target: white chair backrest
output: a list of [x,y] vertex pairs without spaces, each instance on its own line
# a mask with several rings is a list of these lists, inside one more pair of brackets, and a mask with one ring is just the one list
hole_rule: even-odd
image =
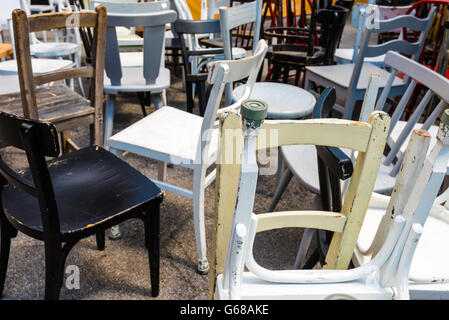
[[163,59],[165,40],[165,28],[166,24],[175,21],[177,16],[176,11],[169,9],[169,3],[164,1],[141,3],[129,3],[125,5],[116,3],[109,3],[100,1],[96,1],[92,4],[99,5],[104,5],[107,9],[107,23],[108,27],[107,34],[105,70],[113,85],[121,85],[122,71],[119,48],[117,38],[116,27],[120,26],[129,27],[144,27],[143,62],[143,74],[146,84],[154,84],[159,74]]
[[225,59],[230,60],[232,59],[232,53],[231,30],[237,27],[254,22],[252,29],[254,33],[252,47],[254,52],[255,49],[260,36],[261,23],[262,17],[262,0],[256,0],[251,2],[227,8],[221,7],[219,10],[220,15],[221,33],[223,39]]
[[[208,83],[213,84],[207,104],[203,120],[201,131],[201,148],[196,149],[202,152],[197,156],[207,155],[209,144],[211,137],[211,129],[216,125],[217,114],[222,112],[222,110],[237,110],[243,101],[249,98],[251,92],[263,61],[268,47],[265,41],[261,40],[258,45],[253,56],[248,57],[238,60],[229,60],[213,62],[208,75]],[[219,111],[218,109],[220,105],[224,89],[226,84],[241,80],[247,78],[247,87],[241,98],[233,104]]]
[[208,3],[208,7],[207,18],[210,19],[215,19],[215,15],[218,14],[219,14],[218,8],[226,6],[229,6],[231,2],[230,0],[209,0]]
[[413,129],[420,119],[432,100],[438,102],[437,106],[433,109],[419,129],[428,130],[438,117],[449,104],[449,79],[448,79],[413,60],[406,57],[396,52],[390,51],[386,55],[384,63],[388,66],[392,68],[391,74],[387,84],[377,102],[376,106],[376,110],[382,110],[385,106],[385,104],[388,94],[392,87],[392,83],[397,74],[401,73],[410,79],[410,83],[407,89],[400,99],[392,116],[391,120],[390,133],[402,115],[412,96],[413,91],[418,83],[427,90],[425,94],[409,118],[409,119],[395,144],[389,144],[390,150],[383,163],[389,166],[396,158],[397,160],[390,175],[396,176],[399,171],[403,155],[400,151],[401,147],[407,140]]

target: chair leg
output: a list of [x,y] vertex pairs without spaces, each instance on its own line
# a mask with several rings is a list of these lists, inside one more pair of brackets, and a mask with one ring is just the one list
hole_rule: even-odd
[[63,275],[63,268],[62,264],[63,260],[62,251],[60,244],[54,243],[50,244],[47,240],[45,243],[45,266],[46,270],[45,289],[45,300],[59,300],[59,296],[60,292]]
[[205,90],[206,92],[205,83],[202,81],[198,83],[198,91],[199,103],[199,107],[200,115],[203,116],[204,116],[205,111],[206,107]]
[[192,89],[192,82],[188,81],[186,81],[186,87],[187,105],[187,110],[189,113],[193,113],[194,103]]
[[0,216],[0,297],[2,297],[3,290],[5,281],[8,263],[10,250],[11,237],[7,223],[6,218]]
[[160,255],[160,214],[159,205],[155,205],[157,206],[153,206],[145,212],[146,217],[145,228],[145,245],[148,251],[149,258],[150,272],[151,286],[152,296],[157,297],[159,293]]
[[206,236],[205,230],[204,207],[205,176],[206,168],[201,165],[197,165],[197,166],[194,170],[193,193],[194,224],[197,250],[198,254],[198,264],[197,271],[203,275],[209,273],[209,264],[207,259]]
[[293,175],[290,169],[289,170],[288,166],[282,175],[280,181],[273,197],[273,199],[268,210],[268,212],[273,212],[280,198],[284,192],[290,181]]
[[158,94],[154,94],[153,97],[154,102],[156,110],[160,109],[164,106],[162,97],[162,93],[156,93]]
[[105,249],[105,232],[103,229],[96,234],[96,238],[97,246],[98,250],[102,250],[101,251]]
[[303,266],[305,257],[308,250],[315,231],[315,229],[309,228],[305,228],[300,244],[297,254],[294,266],[294,269],[301,269]]
[[141,108],[143,114],[145,118],[146,115],[147,117],[147,113],[145,107],[146,107],[145,100],[144,92],[137,92],[137,94]]
[[109,148],[106,143],[108,138],[110,138],[112,135],[113,130],[114,112],[116,101],[116,96],[114,95],[107,95],[106,104],[105,116],[104,125],[104,131],[105,129],[104,135],[105,147],[108,151],[110,149]]

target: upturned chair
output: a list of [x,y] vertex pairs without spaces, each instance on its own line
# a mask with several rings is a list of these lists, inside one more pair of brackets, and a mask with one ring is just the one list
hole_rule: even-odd
[[[385,112],[374,112],[366,123],[355,122],[347,120],[331,119],[293,120],[286,121],[267,120],[262,124],[266,111],[257,102],[249,101],[241,105],[241,116],[235,113],[224,114],[220,120],[221,137],[220,160],[217,170],[218,179],[216,185],[216,229],[214,265],[217,276],[216,287],[211,283],[211,293],[215,292],[216,299],[275,299],[324,298],[342,286],[341,282],[360,279],[376,270],[376,265],[354,272],[345,270],[349,265],[374,184],[385,143],[390,120]],[[252,214],[258,174],[256,151],[267,148],[294,144],[308,144],[349,148],[359,151],[349,189],[345,196],[341,212],[311,211],[293,211],[259,214]],[[324,270],[270,271],[261,266],[253,259],[253,244],[256,233],[285,227],[311,227],[334,231],[334,235],[327,255]],[[305,283],[327,283],[326,290],[313,294],[311,286]],[[273,129],[277,134],[277,139],[270,134]],[[249,272],[244,272],[245,265]]]
[[255,81],[267,49],[266,41],[260,41],[254,55],[240,60],[214,62],[209,72],[207,82],[212,85],[204,116],[204,118],[169,106],[163,107],[148,116],[116,134],[107,140],[106,145],[119,151],[126,151],[163,162],[182,166],[193,170],[193,191],[165,182],[166,169],[165,165],[160,167],[158,180],[152,180],[162,189],[193,199],[194,222],[198,257],[198,271],[203,274],[208,272],[209,268],[206,252],[206,240],[204,214],[204,191],[215,179],[215,169],[206,176],[206,170],[216,162],[217,132],[215,125],[217,114],[230,109],[234,110],[240,106],[240,102],[225,108],[218,110],[226,83],[248,78],[248,89],[242,100],[247,98]]
[[[392,124],[388,141],[391,151],[384,160],[385,164],[391,163],[394,168],[393,172],[400,172],[400,166],[406,147],[410,142],[410,133],[414,130],[428,130],[431,136],[430,147],[434,148],[441,141],[445,144],[446,142],[438,138],[441,134],[438,126],[434,124],[439,116],[443,122],[444,114],[440,116],[449,103],[449,96],[447,90],[449,83],[448,79],[418,63],[393,52],[388,52],[384,62],[396,71],[402,73],[411,79],[410,85],[392,116]],[[421,299],[449,298],[449,286],[445,282],[449,275],[447,271],[449,264],[449,255],[445,254],[444,244],[447,240],[449,227],[448,212],[449,188],[441,189],[437,199],[428,195],[428,201],[434,204],[424,227],[424,233],[412,262],[410,274],[410,286],[412,298]],[[354,263],[358,264],[370,260],[372,255],[378,250],[379,237],[382,238],[388,228],[384,214],[388,201],[388,197],[373,192],[373,199],[355,251]],[[408,122],[399,120],[404,109],[411,97],[413,90],[418,83],[427,90],[411,116]],[[429,108],[433,96],[438,101],[432,112],[428,112],[426,120],[422,123],[418,122],[427,108]],[[379,108],[386,93],[379,98],[377,106]],[[399,155],[393,158],[390,153]],[[449,165],[446,159],[445,167]],[[444,172],[447,176],[447,167]]]
[[[65,13],[46,14],[27,16],[23,10],[14,10],[13,15],[14,33],[18,67],[19,71],[20,93],[7,94],[0,96],[0,110],[15,115],[23,115],[27,118],[51,121],[63,136],[63,151],[80,148],[70,139],[70,130],[85,126],[90,126],[91,134],[91,142],[103,146],[103,81],[106,29],[106,8],[98,7],[95,12]],[[68,19],[74,23],[69,27],[88,27],[93,29],[94,37],[92,52],[93,61],[91,66],[74,68],[34,75],[32,69],[32,63],[30,48],[29,33],[45,30],[66,28]],[[74,78],[90,78],[90,100],[86,99],[63,84],[57,84],[58,81]],[[56,82],[55,84],[47,86],[41,85]]]
[[[164,67],[164,60],[163,56],[164,50],[165,24],[176,21],[176,12],[168,8],[168,3],[164,1],[159,2],[137,3],[129,3],[121,8],[121,12],[108,13],[107,26],[108,24],[106,47],[105,78],[104,91],[106,95],[105,122],[105,140],[112,135],[116,98],[119,93],[134,92],[150,93],[157,110],[167,104],[164,98],[164,90],[170,86],[170,70]],[[137,53],[139,58],[144,61],[135,61],[133,65],[122,65],[123,54],[120,54],[116,30],[116,26],[144,27],[144,35],[143,54]]]
[[[96,234],[98,249],[103,250],[105,246],[104,233],[106,229],[116,224],[132,218],[142,219],[145,227],[145,245],[148,250],[151,275],[151,288],[153,296],[157,296],[159,291],[159,208],[163,195],[160,189],[146,177],[126,163],[100,147],[95,145],[58,157],[60,151],[57,131],[54,125],[48,122],[27,119],[0,112],[0,143],[17,148],[26,152],[29,167],[18,172],[0,159],[0,191],[1,195],[0,226],[0,296],[4,288],[11,240],[19,231],[35,239],[44,241],[45,251],[45,299],[58,299],[63,282],[64,265],[69,252],[78,241]],[[83,16],[80,21],[93,17]],[[46,157],[54,158],[46,161]]]
[[[427,17],[422,19],[409,15],[401,16],[388,20],[375,20],[376,27],[364,29],[357,57],[355,64],[344,64],[328,66],[318,66],[306,67],[306,89],[312,90],[312,82],[315,86],[336,87],[337,95],[344,98],[345,102],[344,106],[336,105],[335,110],[342,114],[344,118],[352,120],[355,102],[363,99],[368,82],[369,76],[373,71],[381,75],[380,92],[387,86],[387,79],[391,78],[389,72],[375,65],[364,61],[366,57],[380,56],[390,50],[409,55],[415,60],[419,59],[423,46],[435,12],[435,8],[432,8]],[[401,39],[395,39],[379,45],[370,45],[369,41],[372,34],[383,32],[403,27],[420,33],[419,37],[416,42],[411,42]],[[407,85],[407,79],[402,79],[397,77],[393,79],[392,88],[389,92],[389,97],[395,97],[404,93]]]

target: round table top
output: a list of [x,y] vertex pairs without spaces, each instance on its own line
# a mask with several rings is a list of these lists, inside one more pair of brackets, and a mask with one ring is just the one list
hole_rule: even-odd
[[[268,106],[267,119],[300,119],[310,115],[313,111],[316,101],[315,97],[306,90],[299,87],[283,83],[269,82],[256,82],[252,92],[250,98],[264,101]],[[243,93],[244,85],[243,85],[236,88],[233,92],[233,97],[235,102]]]

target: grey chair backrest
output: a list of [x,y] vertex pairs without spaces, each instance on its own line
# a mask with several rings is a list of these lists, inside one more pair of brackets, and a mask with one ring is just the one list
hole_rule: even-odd
[[253,44],[252,46],[253,50],[253,54],[257,45],[260,35],[262,15],[262,6],[263,0],[256,0],[251,2],[227,8],[223,7],[219,8],[220,16],[221,31],[224,47],[224,55],[226,60],[232,60],[231,30],[237,27],[250,23],[254,23],[253,31],[254,29]]
[[119,48],[117,38],[116,27],[120,26],[129,27],[144,27],[143,62],[143,75],[147,85],[155,84],[161,67],[164,50],[165,29],[167,24],[175,21],[177,16],[176,11],[169,9],[168,1],[163,1],[140,3],[113,3],[98,1],[93,1],[94,5],[103,4],[107,9],[107,24],[108,28],[107,33],[105,70],[107,75],[111,81],[111,85],[121,85],[122,71]]
[[403,155],[400,151],[401,147],[407,140],[413,130],[434,97],[438,103],[431,113],[427,116],[425,121],[418,129],[428,130],[438,117],[449,105],[449,80],[436,72],[396,52],[390,51],[386,55],[384,62],[388,66],[392,68],[392,72],[388,82],[377,102],[376,106],[376,110],[382,110],[391,87],[392,82],[397,73],[402,73],[410,79],[410,84],[398,103],[394,112],[391,118],[390,132],[394,128],[409,102],[416,85],[418,82],[427,91],[414,110],[397,140],[394,144],[389,142],[389,146],[390,150],[383,161],[384,165],[389,165],[398,159],[389,175],[396,176],[400,168],[402,161]]
[[[383,55],[390,50],[399,52],[403,54],[410,55],[413,60],[417,61],[421,54],[427,34],[430,28],[436,8],[433,7],[426,18],[421,19],[411,15],[402,15],[389,20],[378,20],[374,21],[373,27],[367,28],[363,32],[359,50],[349,86],[349,91],[354,90],[357,86],[363,64],[366,57],[374,57]],[[381,44],[377,44],[373,45],[369,44],[372,33],[382,33],[403,27],[420,33],[417,42],[409,42],[400,37]]]

